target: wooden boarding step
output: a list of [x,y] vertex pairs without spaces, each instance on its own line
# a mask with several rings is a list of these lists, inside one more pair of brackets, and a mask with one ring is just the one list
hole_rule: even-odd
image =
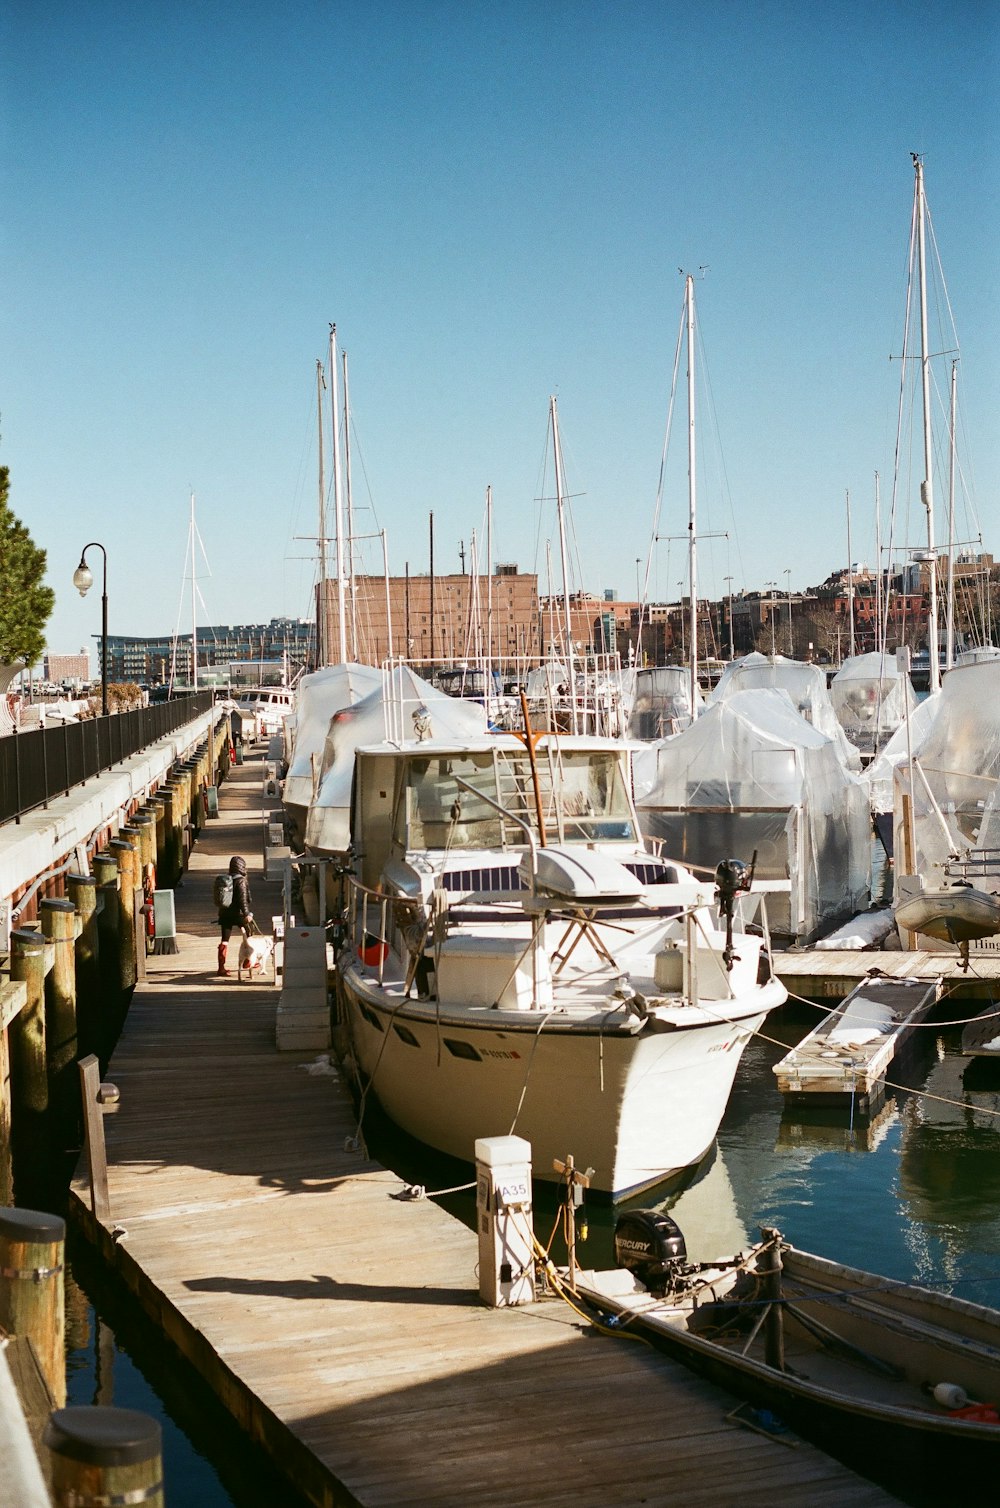
[[323,926],[290,926],[284,934],[281,991],[276,1016],[276,1046],[283,1051],[300,1051],[329,1048],[331,1041],[330,1012],[328,998],[328,965],[326,935]]

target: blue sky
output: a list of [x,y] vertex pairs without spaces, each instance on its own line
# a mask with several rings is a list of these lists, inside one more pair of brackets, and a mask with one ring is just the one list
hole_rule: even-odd
[[[315,371],[332,320],[349,355],[356,532],[387,531],[391,570],[427,571],[429,513],[433,510],[436,570],[459,570],[459,541],[483,540],[485,487],[494,489],[494,557],[546,575],[546,541],[555,538],[552,468],[546,449],[548,397],[557,393],[573,534],[573,587],[634,597],[637,563],[649,550],[685,271],[698,271],[699,523],[701,546],[701,590],[814,585],[847,560],[845,493],[851,492],[854,558],[874,560],[874,471],[889,509],[902,341],[913,178],[910,151],[924,153],[928,201],[961,349],[959,534],[996,550],[1000,328],[998,316],[1000,8],[991,0],[823,5],[536,0],[325,0],[46,5],[11,0],[2,19],[4,200],[0,462],[11,467],[12,505],[46,551],[56,598],[49,647],[73,651],[99,630],[99,603],[69,585],[82,545],[95,538],[108,547],[111,632],[146,634],[191,627],[184,559],[191,488],[209,565],[198,564],[202,622],[243,622],[309,614],[317,515]],[[688,518],[683,400],[672,431],[660,535],[683,533]],[[680,544],[659,542],[650,571],[655,597],[675,598],[686,568]],[[920,543],[917,461],[904,462],[896,539]],[[358,569],[380,568],[368,544],[358,546]],[[935,380],[947,391],[949,357],[940,358]]]

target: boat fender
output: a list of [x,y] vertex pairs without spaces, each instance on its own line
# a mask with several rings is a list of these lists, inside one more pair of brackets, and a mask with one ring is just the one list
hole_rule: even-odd
[[362,962],[366,967],[377,968],[384,962],[388,955],[388,947],[386,943],[373,936],[366,934],[357,951]]
[[968,1403],[968,1396],[965,1390],[959,1385],[948,1382],[940,1382],[933,1387],[932,1392],[935,1401],[943,1407],[953,1410],[963,1409]]

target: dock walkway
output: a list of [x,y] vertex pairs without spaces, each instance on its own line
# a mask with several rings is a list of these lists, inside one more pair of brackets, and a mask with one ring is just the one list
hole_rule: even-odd
[[945,995],[954,1000],[992,1000],[1000,994],[1000,957],[972,955],[968,970],[962,968],[957,948],[949,951],[913,950],[853,950],[793,949],[773,952],[775,972],[791,994],[814,999],[844,999],[873,969],[891,979],[905,979],[932,982],[940,977],[944,981]]
[[476,1235],[431,1202],[398,1202],[399,1178],[348,1147],[356,1126],[349,1092],[314,1053],[279,1053],[275,1046],[276,989],[215,976],[217,934],[210,883],[234,852],[247,858],[257,918],[262,923],[279,909],[277,886],[264,880],[261,855],[262,764],[251,758],[233,770],[221,793],[220,817],[207,825],[176,897],[179,953],[150,958],[107,1075],[121,1090],[120,1108],[106,1119],[111,1218],[106,1228],[91,1218],[85,1175],[73,1181],[72,1212],[147,1311],[304,1496],[321,1505],[537,1505],[686,1504],[881,1505],[896,1500],[808,1444],[789,1445],[726,1421],[737,1400],[637,1342],[600,1336],[557,1299],[503,1312],[484,1307],[478,1297]]

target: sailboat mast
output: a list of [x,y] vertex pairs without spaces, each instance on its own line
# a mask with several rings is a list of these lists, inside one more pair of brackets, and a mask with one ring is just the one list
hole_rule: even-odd
[[191,601],[192,623],[192,683],[193,691],[197,691],[198,683],[197,630],[196,599],[196,537],[195,514],[195,495],[192,490],[190,497],[190,505],[191,517],[190,521],[191,543]]
[[933,466],[930,399],[930,356],[928,346],[928,328],[925,241],[925,220],[926,212],[922,162],[916,154],[912,154],[915,171],[915,188],[917,215],[921,356],[921,380],[923,413],[924,479],[921,485],[921,497],[926,510],[929,563],[929,607],[928,614],[929,688],[932,692],[940,688],[940,673],[938,635],[937,566],[934,537],[933,490]]
[[486,650],[489,672],[492,676],[493,664],[493,605],[492,582],[493,571],[492,554],[492,487],[488,483],[486,491],[486,561],[487,583],[487,619]]
[[571,611],[564,517],[562,463],[558,429],[557,402],[554,395],[549,398],[553,440],[557,512],[564,605],[564,622],[571,705],[571,731],[574,735],[578,732],[577,717],[575,664],[573,648]]
[[319,584],[317,627],[318,635],[317,649],[318,667],[326,666],[329,662],[329,611],[326,587],[327,579],[326,499],[325,482],[323,391],[324,384],[322,361],[316,360],[318,434],[318,524]]
[[393,641],[390,584],[387,538],[387,531],[383,528],[380,532],[382,545],[384,582],[386,609],[386,658],[392,658]]
[[331,387],[331,422],[333,445],[333,479],[335,506],[337,584],[338,602],[338,649],[339,663],[347,663],[343,511],[342,507],[339,438],[338,388],[336,354],[336,325],[331,323],[329,340]]
[[957,361],[953,360],[952,365],[950,391],[950,421],[949,425],[950,443],[949,474],[948,544],[947,596],[946,617],[946,669],[953,668],[955,647],[955,621],[954,558],[956,439],[957,385]]
[[357,607],[353,565],[353,550],[350,546],[354,538],[350,446],[350,414],[348,372],[348,356],[346,350],[342,354],[342,364],[344,387],[344,455],[346,498],[346,535],[349,547],[347,554],[347,569],[351,608],[351,646],[352,658],[358,659]]
[[877,568],[876,573],[876,634],[875,649],[880,652],[884,645],[885,636],[883,626],[883,584],[881,560],[882,555],[880,506],[880,491],[879,474],[876,469],[874,476],[875,535]]
[[689,490],[689,602],[690,618],[689,629],[690,651],[690,705],[693,711],[697,706],[698,685],[697,680],[698,650],[697,617],[696,497],[695,364],[694,341],[695,332],[694,287],[693,275],[688,274],[685,286],[687,337],[688,438]]
[[852,549],[850,500],[849,489],[845,493],[847,525],[848,581],[849,652],[849,657],[855,657],[855,620],[854,579]]

